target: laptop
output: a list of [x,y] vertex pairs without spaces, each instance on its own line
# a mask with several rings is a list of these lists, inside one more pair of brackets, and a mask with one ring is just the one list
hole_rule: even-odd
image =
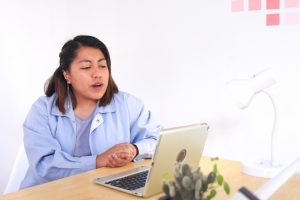
[[159,137],[151,166],[142,166],[129,171],[102,177],[95,179],[95,183],[137,196],[146,197],[162,192],[162,184],[164,177],[173,178],[173,174],[174,164],[177,162],[183,162],[191,164],[195,167],[199,166],[200,159],[203,151],[207,135],[208,128],[208,124],[196,124],[185,126],[162,130],[159,135]]

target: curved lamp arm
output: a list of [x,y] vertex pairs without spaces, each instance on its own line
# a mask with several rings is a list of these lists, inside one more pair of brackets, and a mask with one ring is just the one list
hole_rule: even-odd
[[248,79],[238,79],[232,80],[227,83],[227,88],[233,99],[236,103],[240,109],[244,109],[248,107],[251,103],[253,99],[258,93],[262,93],[266,94],[271,101],[273,107],[274,113],[273,125],[271,135],[270,156],[270,160],[266,160],[255,163],[249,163],[245,164],[242,171],[247,174],[260,177],[264,177],[268,178],[273,177],[279,172],[280,168],[279,164],[276,162],[275,155],[275,144],[277,128],[277,108],[275,100],[269,92],[269,90],[272,86],[276,84],[276,81],[273,74],[269,69],[266,69],[254,75]]

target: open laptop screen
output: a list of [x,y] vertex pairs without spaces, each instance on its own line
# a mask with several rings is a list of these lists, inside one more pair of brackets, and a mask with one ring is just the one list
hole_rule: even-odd
[[[108,187],[132,194],[139,196],[147,197],[153,195],[162,191],[162,179],[167,174],[171,176],[173,173],[174,164],[179,161],[187,163],[198,167],[207,136],[208,124],[196,124],[182,127],[179,127],[168,129],[161,131],[151,166],[145,166],[118,174],[97,178],[95,183]],[[140,179],[144,182],[145,186],[140,186],[138,179]]]

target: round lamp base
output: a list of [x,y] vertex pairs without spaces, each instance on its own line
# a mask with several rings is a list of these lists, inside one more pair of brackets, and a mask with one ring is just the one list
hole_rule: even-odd
[[259,162],[247,163],[243,163],[242,172],[248,175],[259,177],[268,178],[272,178],[278,174],[284,167],[280,165],[275,165],[277,166],[272,165],[270,161],[257,161]]

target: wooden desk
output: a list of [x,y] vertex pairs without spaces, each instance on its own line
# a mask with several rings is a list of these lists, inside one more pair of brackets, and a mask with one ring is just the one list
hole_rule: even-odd
[[[138,163],[133,163],[121,168],[105,168],[93,170],[88,172],[62,179],[30,188],[22,190],[18,192],[8,194],[0,197],[0,200],[14,200],[18,199],[23,200],[69,200],[67,199],[76,200],[119,200],[117,199],[126,200],[132,200],[137,199],[141,200],[144,198],[137,197],[121,192],[116,191],[93,183],[94,179],[100,176],[116,173],[143,165],[149,164],[149,161],[145,161]],[[232,195],[242,186],[245,186],[252,191],[256,191],[262,184],[268,180],[268,179],[253,177],[245,175],[240,172],[241,164],[235,161],[219,160],[218,163],[219,169],[229,183],[231,188],[231,193],[229,197],[223,192],[221,188],[218,191],[218,196],[213,200],[218,200],[231,199]],[[271,200],[280,200],[284,199],[293,200],[300,200],[300,175],[294,175],[291,179],[272,196]],[[209,159],[205,157],[201,159],[200,165],[202,170],[206,173],[212,170],[212,165]],[[163,194],[159,194],[146,199],[152,200],[156,200]]]

